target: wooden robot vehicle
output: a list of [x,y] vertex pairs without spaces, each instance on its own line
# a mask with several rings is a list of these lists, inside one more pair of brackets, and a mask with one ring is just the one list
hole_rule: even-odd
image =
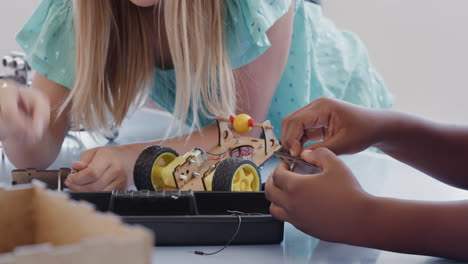
[[[262,124],[256,123],[248,114],[241,114],[236,117],[232,116],[228,119],[221,118],[217,119],[218,131],[218,145],[207,152],[198,147],[181,156],[173,149],[160,146],[150,146],[141,153],[136,162],[134,169],[134,181],[138,190],[172,190],[176,189],[183,190],[206,191],[261,191],[261,180],[259,167],[272,156],[274,152],[281,148],[279,142],[275,136],[270,121],[266,121]],[[262,128],[264,138],[258,138],[243,136],[239,134],[248,132],[254,127]],[[233,133],[230,126],[237,132]]]

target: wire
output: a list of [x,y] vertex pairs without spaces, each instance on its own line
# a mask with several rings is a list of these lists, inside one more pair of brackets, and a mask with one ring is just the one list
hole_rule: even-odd
[[238,211],[232,211],[228,210],[227,212],[231,213],[232,215],[236,215],[238,218],[238,224],[237,228],[235,232],[229,241],[220,249],[216,251],[208,253],[206,253],[202,251],[194,251],[194,254],[201,255],[212,255],[216,254],[220,252],[229,246],[231,242],[235,239],[240,229],[240,228],[242,221],[241,215],[245,215],[245,213]]

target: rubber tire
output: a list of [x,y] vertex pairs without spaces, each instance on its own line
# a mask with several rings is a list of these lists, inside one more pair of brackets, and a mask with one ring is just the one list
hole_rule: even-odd
[[135,163],[133,174],[134,179],[134,183],[138,191],[139,190],[155,190],[152,181],[152,177],[151,177],[153,165],[156,160],[161,154],[169,152],[173,154],[177,157],[179,155],[174,149],[158,146],[150,146],[145,149],[142,152]]
[[[215,171],[213,178],[212,187],[212,191],[231,191],[232,183],[233,178],[236,171],[241,165],[248,164],[252,165],[256,170],[259,177],[260,177],[260,172],[258,168],[255,163],[250,160],[245,159],[241,158],[229,158],[220,162]],[[261,178],[259,180],[259,189],[255,191],[260,191],[261,185]]]

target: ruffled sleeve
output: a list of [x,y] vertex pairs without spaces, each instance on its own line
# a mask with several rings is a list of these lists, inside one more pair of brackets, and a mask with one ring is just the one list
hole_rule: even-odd
[[291,4],[291,0],[227,0],[226,33],[227,47],[230,58],[231,65],[234,69],[245,65],[249,63],[266,51],[271,45],[266,33],[268,29],[272,27],[274,23],[287,13]]
[[73,4],[71,0],[43,0],[21,31],[17,35],[16,39],[18,43],[27,55],[27,59],[33,70],[43,75],[50,80],[69,88],[73,87],[74,80],[75,54],[75,42],[73,22]]

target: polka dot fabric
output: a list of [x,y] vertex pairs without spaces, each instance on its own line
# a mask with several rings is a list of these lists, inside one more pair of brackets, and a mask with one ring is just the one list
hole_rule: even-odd
[[40,73],[49,79],[68,88],[72,88],[74,81],[75,49],[75,40],[73,22],[73,4],[71,0],[44,0],[39,6],[20,32],[18,34],[16,40],[28,57],[28,62],[34,70]]
[[[352,33],[339,30],[331,21],[324,17],[320,6],[303,0],[294,0],[294,28],[288,60],[270,107],[267,118],[272,121],[276,134],[280,136],[281,120],[295,110],[320,97],[332,97],[368,107],[386,108],[391,106],[392,98],[385,88],[382,80],[372,65],[363,43]],[[17,40],[27,54],[32,68],[51,80],[69,88],[73,87],[74,59],[75,48],[73,28],[72,0],[44,0],[18,35]],[[253,61],[271,46],[266,33],[288,10],[293,1],[289,0],[225,0],[227,5],[225,25],[228,51],[233,68],[238,68]],[[155,68],[155,83],[150,98],[169,111],[173,111],[175,99],[175,72],[171,70],[163,70]],[[201,118],[202,126],[210,124],[212,120]]]
[[[371,64],[366,50],[363,44],[356,35],[340,30],[329,20],[323,16],[321,6],[312,3],[296,0],[295,7],[294,28],[288,60],[278,87],[271,103],[267,118],[272,121],[276,135],[280,135],[281,120],[295,110],[302,107],[320,97],[332,97],[368,107],[387,108],[392,105],[392,97],[386,89],[382,80]],[[228,16],[227,27],[228,45],[233,66],[237,67],[247,64],[270,47],[266,31],[281,17],[285,14],[291,4],[291,0],[256,0],[228,1]]]

